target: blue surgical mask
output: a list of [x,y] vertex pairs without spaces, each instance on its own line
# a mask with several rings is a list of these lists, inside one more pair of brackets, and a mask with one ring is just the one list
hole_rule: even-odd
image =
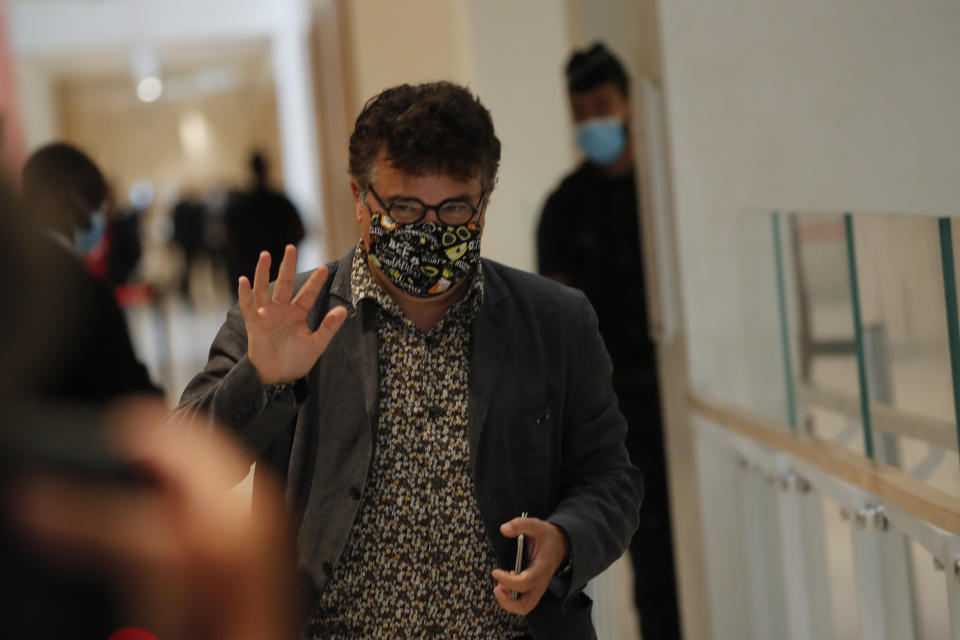
[[103,212],[96,211],[90,215],[90,228],[86,230],[75,229],[74,234],[74,247],[80,255],[84,255],[94,248],[102,239],[106,230],[106,221]]
[[620,118],[615,116],[611,117],[591,119],[578,126],[576,130],[576,141],[591,162],[600,165],[607,165],[615,161],[622,153],[626,145],[626,136],[623,124]]

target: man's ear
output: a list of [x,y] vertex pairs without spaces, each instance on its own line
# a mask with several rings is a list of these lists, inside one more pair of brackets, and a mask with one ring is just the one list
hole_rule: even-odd
[[363,209],[362,191],[355,179],[351,177],[350,182],[350,186],[354,199],[355,216],[358,223],[362,223],[362,207]]

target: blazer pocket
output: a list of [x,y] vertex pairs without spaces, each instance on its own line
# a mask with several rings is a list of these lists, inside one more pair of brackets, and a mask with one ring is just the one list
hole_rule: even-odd
[[532,502],[529,507],[539,509],[548,509],[551,493],[551,484],[554,473],[553,439],[554,435],[552,415],[549,409],[542,409],[527,415],[516,424],[511,435],[512,447],[511,455],[517,475],[519,485],[519,493]]

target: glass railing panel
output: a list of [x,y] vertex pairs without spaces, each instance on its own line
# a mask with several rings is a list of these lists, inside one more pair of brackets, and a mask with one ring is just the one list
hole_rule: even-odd
[[784,231],[787,222],[784,215],[759,211],[746,214],[742,217],[738,237],[740,262],[738,272],[739,281],[735,290],[739,292],[739,301],[733,298],[729,300],[730,310],[738,313],[740,335],[732,338],[744,345],[742,359],[728,364],[737,369],[748,381],[734,404],[768,419],[772,425],[791,425],[795,413],[792,402],[793,385],[789,378],[789,353],[785,357],[782,327],[780,285],[785,245],[776,238],[786,238]]
[[944,300],[943,279],[940,258],[938,225],[935,219],[900,216],[877,216],[861,215],[855,217],[855,227],[865,352],[871,401],[925,416],[953,421],[954,412],[950,365],[950,356]]
[[915,469],[929,458],[924,480],[953,493],[960,490],[955,454],[935,462],[931,456],[929,438],[939,448],[955,452],[954,401],[938,220],[908,216],[858,215],[854,218],[866,378],[871,404],[897,410],[891,413],[872,410],[874,441],[877,459],[905,470]]
[[[814,214],[798,213],[791,216],[787,239],[791,258],[788,270],[793,286],[791,321],[791,339],[797,355],[796,380],[799,413],[804,424],[819,436],[835,441],[863,453],[858,367],[853,317],[854,313],[845,219],[843,214]],[[838,398],[849,401],[837,403]]]

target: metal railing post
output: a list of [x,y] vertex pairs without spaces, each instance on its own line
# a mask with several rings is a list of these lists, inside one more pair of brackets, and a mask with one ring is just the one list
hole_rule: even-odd
[[847,247],[848,267],[856,350],[861,406],[861,419],[864,435],[864,449],[867,457],[874,459],[874,447],[870,416],[870,398],[863,344],[863,338],[856,253],[852,213],[846,213],[844,217],[846,241]]
[[955,416],[955,423],[958,435],[958,442],[960,442],[960,323],[958,319],[957,287],[953,251],[951,219],[947,218],[940,218],[938,222],[939,230],[942,268],[949,343]]
[[787,413],[788,422],[794,432],[797,428],[797,416],[793,370],[790,347],[789,325],[787,312],[786,293],[780,225],[780,212],[773,211],[772,218],[774,250],[776,272],[782,348],[784,367],[784,380],[786,393]]

